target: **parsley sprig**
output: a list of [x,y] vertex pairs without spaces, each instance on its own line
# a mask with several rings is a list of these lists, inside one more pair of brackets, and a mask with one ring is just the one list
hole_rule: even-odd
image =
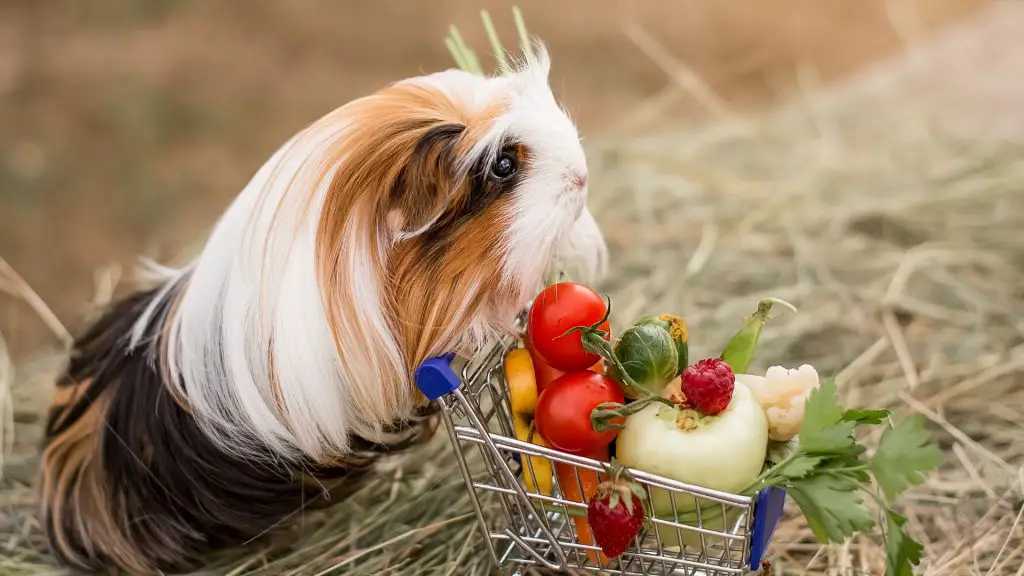
[[[875,501],[881,510],[885,522],[886,576],[912,576],[912,569],[919,564],[923,547],[903,530],[906,519],[892,509],[892,505],[907,488],[923,483],[927,474],[940,464],[943,456],[937,446],[932,443],[920,417],[913,416],[895,425],[890,424],[890,413],[886,410],[843,410],[839,404],[835,381],[827,378],[809,396],[805,404],[805,415],[800,434],[789,442],[772,444],[766,469],[743,493],[752,494],[768,486],[782,486],[800,509],[813,533],[822,544],[840,543],[857,532],[869,532],[875,527],[876,520],[864,502],[868,499]],[[859,426],[886,426],[873,457],[866,458],[867,449],[856,441],[853,433]]]

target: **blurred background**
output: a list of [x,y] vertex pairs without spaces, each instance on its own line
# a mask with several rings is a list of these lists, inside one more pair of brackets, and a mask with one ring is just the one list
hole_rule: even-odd
[[[478,11],[489,8],[503,37],[515,38],[508,2],[256,0],[240,4],[194,0],[95,0],[91,2],[8,0],[0,4],[0,252],[65,322],[76,327],[95,290],[94,273],[113,264],[129,269],[139,255],[176,259],[185,247],[200,242],[220,212],[275,149],[307,123],[347,101],[401,78],[451,66],[443,41],[450,25],[459,26],[470,44],[487,53]],[[800,76],[825,84],[864,68],[932,32],[982,9],[986,0],[812,0],[568,1],[520,0],[530,30],[548,44],[553,56],[552,84],[576,120],[585,139],[626,132],[638,134],[675,123],[701,121],[710,111],[699,98],[672,90],[676,83],[661,66],[666,58],[683,62],[731,109],[764,106],[799,89]],[[16,359],[54,342],[51,333],[21,301],[0,298],[0,326]],[[660,101],[654,113],[636,113],[645,102]]]
[[[808,363],[837,378],[843,402],[924,414],[947,456],[940,471],[905,496],[909,530],[921,543],[929,576],[1023,576],[1024,556],[1024,87],[1024,3],[1012,0],[518,0],[528,26],[553,54],[552,87],[579,124],[590,163],[591,206],[612,250],[612,272],[601,287],[614,301],[613,323],[667,310],[687,316],[692,359],[714,353],[765,294],[789,300],[801,310],[767,329],[754,368]],[[42,415],[68,339],[115,290],[126,290],[140,255],[175,264],[193,255],[218,217],[264,161],[295,132],[332,109],[396,80],[452,66],[443,38],[455,24],[485,62],[490,62],[479,10],[488,8],[507,47],[515,36],[509,1],[195,0],[2,0],[0,21],[0,576],[58,573],[40,532],[35,486]],[[488,574],[466,492],[442,433],[435,448],[395,463],[394,476],[323,515],[297,514],[298,533],[245,549],[208,574]],[[769,553],[781,574],[882,575],[878,538],[821,549],[798,513],[789,509]],[[403,534],[415,534],[399,546],[380,547]]]

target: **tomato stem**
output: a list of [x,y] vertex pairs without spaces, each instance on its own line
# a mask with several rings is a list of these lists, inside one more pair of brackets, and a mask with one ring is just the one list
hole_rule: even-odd
[[560,338],[577,331],[581,332],[581,343],[586,351],[599,356],[608,362],[615,368],[614,372],[622,376],[618,383],[637,391],[641,398],[654,395],[641,387],[629,376],[621,362],[614,353],[613,347],[607,339],[608,333],[597,328],[610,317],[611,309],[611,302],[610,297],[606,296],[606,312],[603,318],[591,326],[578,326],[571,328],[559,337]]
[[603,317],[595,323],[589,326],[576,326],[568,330],[554,339],[561,339],[576,331],[581,331],[581,333],[595,333],[600,335],[603,339],[609,334],[598,327],[609,319],[611,310],[611,302],[610,297],[605,296],[606,304],[606,311]]
[[591,412],[591,423],[596,432],[602,432],[608,430],[620,430],[625,428],[622,424],[613,423],[612,421],[621,418],[625,418],[640,411],[650,404],[659,403],[664,404],[673,408],[677,408],[676,404],[670,400],[655,395],[650,396],[627,405],[615,402],[608,402],[597,405]]
[[612,345],[600,335],[599,331],[587,331],[587,329],[581,329],[584,348],[598,355],[608,362],[615,369],[609,371],[609,376],[618,381],[620,385],[635,392],[641,399],[656,395],[637,384],[628,373],[620,360],[615,354]]

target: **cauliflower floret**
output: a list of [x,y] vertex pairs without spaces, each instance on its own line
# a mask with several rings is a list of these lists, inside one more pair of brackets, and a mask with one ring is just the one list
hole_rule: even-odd
[[787,369],[781,366],[773,366],[768,369],[764,377],[745,374],[737,375],[737,381],[741,381],[750,389],[765,412],[769,425],[769,438],[775,441],[786,441],[792,438],[800,431],[804,418],[804,405],[811,391],[820,385],[818,373],[812,366],[805,364],[796,369]]

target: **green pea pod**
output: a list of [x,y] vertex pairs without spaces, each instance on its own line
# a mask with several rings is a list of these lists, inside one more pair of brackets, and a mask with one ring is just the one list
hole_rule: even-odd
[[685,370],[688,365],[688,329],[684,320],[682,317],[670,314],[662,314],[643,317],[636,321],[635,326],[646,325],[653,325],[662,327],[668,332],[674,341],[677,353],[677,371],[673,376],[677,375]]
[[[660,326],[652,324],[641,324],[630,328],[623,332],[615,344],[614,351],[623,368],[637,386],[652,394],[658,394],[667,383],[678,374],[677,351],[673,340],[668,331]],[[620,383],[623,379],[617,366],[613,364],[608,367],[609,376]],[[631,399],[636,399],[643,393],[630,387],[624,387],[624,394]]]
[[745,324],[730,340],[726,345],[720,357],[737,374],[746,372],[752,362],[763,328],[767,321],[773,304],[778,303],[796,312],[796,308],[787,302],[774,298],[765,298],[758,303],[757,311],[747,319]]

